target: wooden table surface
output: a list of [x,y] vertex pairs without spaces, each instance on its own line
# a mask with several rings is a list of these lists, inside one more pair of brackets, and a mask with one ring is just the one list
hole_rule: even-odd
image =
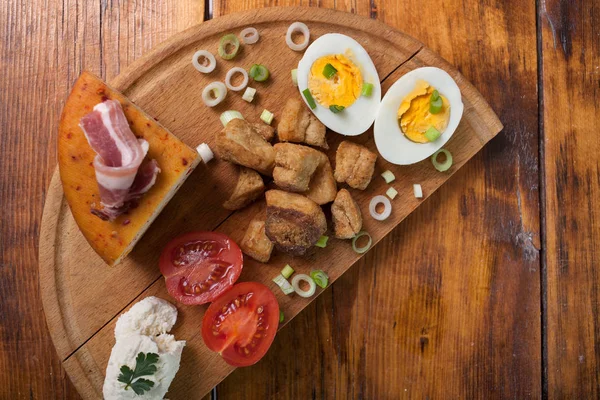
[[429,398],[598,398],[600,394],[600,257],[600,109],[600,30],[600,6],[589,0],[209,0],[13,0],[0,2],[0,203],[2,207],[0,249],[0,399],[80,398],[61,366],[48,333],[39,295],[37,244],[46,188],[56,165],[55,139],[60,112],[72,83],[84,68],[109,80],[145,52],[173,34],[209,18],[252,8],[281,5],[306,5],[339,9],[381,20],[417,38],[456,66],[482,93],[505,125],[504,131],[374,249],[279,334],[267,356],[254,367],[238,370],[218,386],[219,399],[311,398],[364,399]]

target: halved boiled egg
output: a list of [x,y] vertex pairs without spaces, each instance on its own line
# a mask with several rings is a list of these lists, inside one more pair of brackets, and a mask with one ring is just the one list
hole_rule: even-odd
[[328,128],[343,135],[354,136],[362,134],[373,124],[381,99],[381,89],[378,73],[371,59],[365,49],[353,39],[341,34],[334,33],[321,36],[310,45],[298,65],[298,87],[305,102],[310,106],[306,96],[307,90],[317,107],[312,110],[315,116]]
[[384,97],[381,103],[374,127],[374,136],[378,150],[384,159],[391,163],[399,165],[408,165],[421,161],[430,156],[442,147],[451,137],[458,126],[462,116],[464,107],[459,87],[450,75],[442,69],[431,67],[425,67],[416,69],[404,75],[393,84]]

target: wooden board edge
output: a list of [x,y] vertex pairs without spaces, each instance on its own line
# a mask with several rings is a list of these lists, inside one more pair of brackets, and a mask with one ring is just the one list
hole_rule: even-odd
[[[353,20],[348,26],[361,31],[387,38],[399,47],[403,47],[409,50],[409,56],[417,52],[424,45],[414,38],[380,21],[337,10],[309,7],[269,7],[235,13],[203,22],[171,37],[148,53],[132,63],[122,72],[109,83],[120,92],[124,92],[162,60],[168,57],[172,54],[198,40],[223,32],[223,24],[227,23],[227,29],[233,30],[248,26],[248,21],[255,25],[276,21],[296,20],[300,21],[343,25],[346,20]],[[357,27],[356,19],[362,19],[364,23]]]

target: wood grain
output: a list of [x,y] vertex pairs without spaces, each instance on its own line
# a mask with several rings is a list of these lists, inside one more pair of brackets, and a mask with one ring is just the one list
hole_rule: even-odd
[[[290,79],[283,79],[298,62],[300,54],[289,51],[285,58],[267,50],[283,46],[282,33],[298,17],[310,25],[313,38],[332,31],[346,33],[367,47],[381,76],[393,76],[392,81],[410,70],[423,65],[439,66],[452,74],[462,91],[465,111],[461,125],[447,146],[454,156],[454,165],[450,173],[442,174],[436,171],[428,160],[409,167],[398,167],[378,160],[376,176],[386,168],[394,171],[397,178],[395,185],[404,201],[396,203],[392,217],[381,223],[368,218],[364,224],[376,243],[421,203],[412,196],[412,183],[415,179],[423,185],[426,196],[430,195],[502,128],[499,121],[476,90],[447,63],[412,39],[372,20],[329,11],[303,8],[281,8],[241,14],[208,22],[174,37],[134,64],[115,81],[115,85],[145,110],[158,117],[164,126],[190,145],[206,142],[212,145],[221,108],[239,109],[248,119],[256,118],[264,107],[279,115],[283,104],[280,97],[262,95],[257,105],[246,103],[232,94],[225,105],[214,110],[203,107],[198,89],[211,80],[224,78],[226,67],[208,76],[197,74],[188,61],[197,48],[214,48],[224,32],[238,31],[250,23],[261,30],[260,43],[245,48],[235,61],[235,65],[246,65],[257,60],[270,68],[273,78],[269,84],[269,93],[291,93],[295,91]],[[113,334],[115,317],[136,298],[152,295],[169,298],[156,265],[162,243],[181,232],[194,229],[218,229],[239,242],[244,234],[244,228],[260,208],[259,204],[227,217],[220,204],[230,190],[225,183],[232,181],[232,166],[222,162],[214,162],[193,174],[158,219],[130,257],[117,268],[106,271],[97,255],[81,243],[80,233],[63,203],[61,186],[53,180],[47,199],[40,241],[40,267],[45,284],[42,292],[51,332],[71,378],[86,399],[100,396],[107,358],[114,343]],[[187,341],[188,350],[169,396],[183,398],[205,393],[233,370],[203,345],[195,321],[200,321],[205,307],[180,307],[181,323],[173,330],[176,336]],[[274,272],[291,262],[297,271],[308,273],[312,265],[322,265],[333,282],[359,258],[348,243],[332,239],[327,248],[306,259],[291,260],[283,254],[276,255],[267,266],[248,261],[241,279],[265,283],[273,289],[289,321],[313,300],[284,296],[271,281]],[[387,186],[383,180],[375,179],[366,191],[353,193],[366,214],[370,197],[385,192]],[[329,138],[332,159],[342,136],[331,134]],[[375,150],[371,132],[355,139]],[[120,296],[106,296],[105,288],[108,283]],[[202,207],[198,207],[198,199],[202,199]],[[149,290],[140,292],[148,284]]]
[[486,96],[506,127],[501,135],[493,141],[382,242],[277,336],[272,352],[254,368],[237,370],[217,388],[223,398],[235,398],[240,392],[251,398],[532,398],[541,396],[541,359],[539,241],[537,89],[535,3],[518,1],[488,2],[454,0],[438,2],[435,7],[426,7],[418,0],[395,1],[245,1],[216,0],[213,14],[218,15],[269,5],[320,5],[375,17],[412,35],[454,64]]
[[46,190],[56,165],[56,131],[63,103],[75,79],[84,68],[107,78],[113,77],[142,54],[176,32],[202,21],[205,2],[196,0],[146,0],[134,1],[78,0],[22,0],[0,2],[0,28],[2,35],[0,42],[0,62],[3,72],[0,81],[0,154],[0,203],[3,208],[0,242],[0,316],[0,399],[79,398],[61,366],[44,321],[38,283],[37,252],[39,229]]
[[540,3],[540,15],[543,85],[544,162],[546,191],[546,213],[547,329],[547,390],[550,398],[598,398],[600,394],[600,315],[600,252],[597,244],[600,240],[600,164],[598,160],[600,152],[600,140],[597,133],[600,128],[598,97],[599,93],[598,82],[600,59],[597,25],[600,21],[600,10],[594,1],[582,1],[574,8],[565,1],[550,0]]

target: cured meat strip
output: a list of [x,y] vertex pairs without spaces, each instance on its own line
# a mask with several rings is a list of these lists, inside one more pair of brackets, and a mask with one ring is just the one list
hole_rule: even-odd
[[94,213],[104,219],[112,220],[132,206],[132,200],[136,200],[153,185],[160,170],[154,160],[150,161],[140,171],[140,167],[150,147],[146,140],[136,138],[130,128],[127,120],[119,102],[115,100],[108,100],[95,106],[92,112],[84,116],[80,121],[80,125],[91,147],[97,154],[94,160],[94,165],[97,182],[99,186],[101,203],[104,208],[100,211],[95,209]]

